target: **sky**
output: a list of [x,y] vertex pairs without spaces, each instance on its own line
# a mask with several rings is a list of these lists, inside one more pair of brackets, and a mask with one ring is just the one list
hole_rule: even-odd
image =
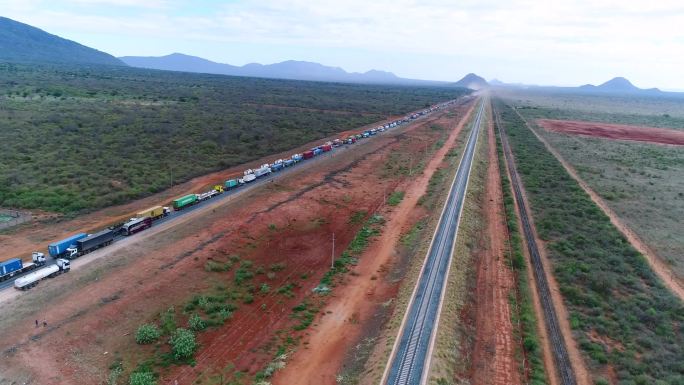
[[526,0],[336,0],[192,0],[0,0],[0,14],[116,56],[159,56],[177,52],[235,65],[257,62],[266,64],[288,60],[303,60],[341,67],[347,71],[364,72],[371,69],[386,70],[406,78],[454,81],[472,71],[490,80],[494,78],[511,83],[570,86],[601,83],[615,76],[623,76],[642,88],[684,89],[684,0],[633,1],[605,0],[546,1]]

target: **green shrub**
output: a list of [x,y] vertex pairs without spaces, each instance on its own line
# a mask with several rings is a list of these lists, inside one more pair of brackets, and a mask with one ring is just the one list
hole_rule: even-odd
[[136,372],[131,374],[129,381],[129,385],[156,385],[157,383],[154,373],[148,372]]
[[153,324],[142,324],[137,330],[135,336],[136,342],[139,344],[149,344],[157,340],[161,335],[161,333],[157,326]]
[[197,347],[195,336],[193,332],[189,330],[181,328],[177,328],[175,332],[171,338],[169,342],[172,348],[173,357],[177,360],[184,360],[192,357]]
[[192,315],[191,315],[189,319],[189,326],[191,330],[196,331],[200,331],[205,329],[206,328],[206,324],[202,318],[197,314],[196,313]]

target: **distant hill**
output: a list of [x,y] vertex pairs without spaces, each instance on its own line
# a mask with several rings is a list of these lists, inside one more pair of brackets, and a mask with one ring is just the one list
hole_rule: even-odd
[[470,89],[477,90],[488,87],[489,85],[485,79],[473,73],[469,73],[456,83],[453,83],[453,85],[461,87],[469,88]]
[[623,77],[616,77],[597,86],[587,84],[579,87],[580,90],[591,92],[620,93],[641,93],[645,92],[652,93],[657,93],[661,92],[658,88],[642,89],[635,86],[628,80]]
[[124,66],[123,62],[111,55],[49,33],[37,28],[0,16],[0,61],[38,63],[88,64],[98,64]]
[[198,57],[178,53],[174,53],[169,55],[157,57],[147,57],[131,56],[119,57],[123,62],[134,67],[163,70],[242,76],[255,77],[337,82],[397,84],[430,85],[444,85],[448,83],[442,82],[417,80],[401,78],[390,72],[372,70],[362,73],[350,73],[338,67],[327,66],[312,62],[291,60],[278,63],[265,65],[256,63],[252,63],[241,66],[219,63]]

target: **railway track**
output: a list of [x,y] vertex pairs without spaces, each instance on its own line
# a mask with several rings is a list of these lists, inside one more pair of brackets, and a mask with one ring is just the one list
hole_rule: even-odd
[[427,377],[428,365],[431,347],[434,342],[437,323],[445,289],[462,210],[479,133],[486,100],[482,100],[469,137],[462,159],[451,187],[417,284],[410,302],[391,356],[383,377],[383,383],[389,385],[403,385],[424,383]]
[[545,324],[549,337],[558,374],[563,385],[576,385],[576,379],[570,361],[565,342],[561,333],[557,315],[552,301],[550,288],[547,280],[539,251],[529,219],[529,213],[523,199],[521,186],[504,127],[501,123],[499,114],[495,111],[495,123],[500,135],[505,159],[508,169],[523,229],[525,240],[532,264],[535,281],[545,319]]

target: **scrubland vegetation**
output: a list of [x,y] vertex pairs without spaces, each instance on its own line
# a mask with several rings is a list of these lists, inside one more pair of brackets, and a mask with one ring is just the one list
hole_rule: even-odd
[[539,235],[545,242],[555,275],[570,316],[570,325],[597,383],[605,382],[613,370],[621,384],[672,384],[684,382],[684,304],[664,287],[643,258],[612,225],[609,220],[565,171],[562,166],[525,125],[515,111],[498,101],[497,105],[509,135],[509,139],[529,200]]
[[289,149],[313,140],[462,95],[466,91],[458,88],[426,88],[343,84],[245,78],[109,67],[59,67],[0,64],[0,206],[72,213],[117,204],[164,189],[195,176]]

